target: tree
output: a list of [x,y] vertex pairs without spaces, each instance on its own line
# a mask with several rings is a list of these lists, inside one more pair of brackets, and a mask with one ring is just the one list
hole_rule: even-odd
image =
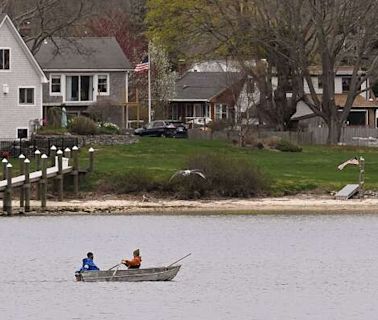
[[[149,34],[160,41],[167,49],[170,55],[179,59],[194,60],[218,57],[231,58],[238,62],[241,71],[254,79],[260,92],[261,97],[259,106],[256,110],[257,115],[262,121],[279,130],[287,129],[290,117],[294,113],[296,103],[298,99],[298,85],[289,86],[289,83],[300,84],[300,81],[293,81],[293,71],[278,51],[279,43],[275,42],[276,50],[271,49],[274,39],[270,39],[270,46],[260,39],[259,30],[256,24],[257,18],[261,13],[257,9],[255,1],[242,0],[238,1],[232,0],[219,1],[215,0],[193,0],[184,2],[156,0],[148,1],[149,10],[147,20],[150,26]],[[273,70],[279,75],[277,86],[273,88],[271,79]],[[292,94],[292,99],[287,99],[287,91],[297,90]],[[268,62],[268,64],[260,63],[261,59]]]
[[42,0],[20,1],[0,0],[0,13],[7,13],[11,18],[17,28],[23,36],[24,40],[28,45],[33,54],[37,52],[45,39],[49,39],[53,40],[53,36],[66,36],[70,34],[70,28],[72,28],[84,17],[89,13],[89,3],[83,0],[78,0],[73,3],[59,0]]

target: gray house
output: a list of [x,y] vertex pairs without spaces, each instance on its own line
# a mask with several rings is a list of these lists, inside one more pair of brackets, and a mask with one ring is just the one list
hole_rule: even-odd
[[10,139],[30,137],[31,133],[42,118],[42,84],[47,82],[46,77],[8,16],[4,14],[0,14],[0,120],[0,139]]
[[[124,104],[127,100],[128,94],[128,89],[129,73],[133,71],[132,66],[114,37],[87,37],[83,38],[56,38],[44,42],[35,57],[49,80],[48,84],[44,85],[43,92],[43,99],[44,115],[46,115],[49,107],[57,106],[59,107],[64,106],[69,114],[79,115],[87,112],[88,107],[102,101],[106,101],[115,106]],[[121,124],[122,120],[118,115],[118,124]]]

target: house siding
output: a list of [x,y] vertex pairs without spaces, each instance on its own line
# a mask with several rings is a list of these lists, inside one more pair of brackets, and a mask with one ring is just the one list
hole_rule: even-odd
[[[63,75],[62,80],[62,95],[66,94],[65,93],[65,75],[80,75],[84,74],[93,76],[101,74],[109,74],[109,95],[97,95],[95,100],[97,101],[106,100],[111,100],[117,103],[124,103],[125,99],[126,76],[126,72],[122,71],[118,72],[105,72],[98,71],[100,72],[59,72],[50,72],[45,74],[50,81],[50,74],[57,75]],[[43,100],[44,104],[60,106],[63,102],[63,96],[50,96],[50,83],[43,84]],[[67,106],[71,106],[75,105],[75,103],[66,102]],[[92,104],[96,101],[92,102],[88,102],[88,106]],[[96,86],[97,82],[93,84]],[[96,87],[94,87],[94,88],[96,92]],[[80,104],[83,105],[83,103]]]
[[[13,139],[17,138],[17,129],[22,128],[27,129],[30,137],[33,120],[40,120],[42,117],[42,83],[41,75],[37,70],[30,59],[27,57],[26,53],[12,31],[9,22],[5,20],[0,29],[0,47],[5,48],[10,48],[10,71],[0,71],[0,120],[0,139]],[[18,106],[18,89],[23,86],[28,87],[34,87],[35,102],[35,106]],[[7,84],[9,88],[9,93],[5,94],[3,91],[3,85]]]

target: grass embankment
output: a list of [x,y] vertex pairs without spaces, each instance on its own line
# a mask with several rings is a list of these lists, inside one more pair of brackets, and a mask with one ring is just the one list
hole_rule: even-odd
[[[342,171],[337,171],[337,165],[346,160],[355,156],[363,156],[366,161],[366,171],[365,180],[367,189],[378,190],[378,150],[373,148],[366,148],[330,146],[305,146],[302,152],[291,153],[266,150],[257,150],[237,147],[221,141],[204,141],[183,139],[141,138],[140,142],[132,145],[112,146],[96,146],[95,172],[85,181],[84,190],[91,191],[105,189],[107,184],[124,179],[132,172],[143,172],[157,180],[168,181],[170,176],[178,169],[184,169],[186,161],[190,156],[203,153],[213,153],[222,158],[228,158],[241,159],[259,167],[266,175],[270,177],[271,193],[276,195],[292,193],[317,189],[324,192],[336,190],[348,183],[355,183],[358,179],[358,170],[356,166],[346,168]],[[83,158],[88,157],[86,153],[82,152]]]

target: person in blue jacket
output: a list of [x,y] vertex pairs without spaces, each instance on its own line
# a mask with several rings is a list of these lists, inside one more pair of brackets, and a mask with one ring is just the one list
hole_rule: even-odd
[[84,258],[82,261],[82,269],[81,267],[80,271],[90,271],[99,270],[99,269],[95,264],[93,260],[94,258],[94,256],[92,252],[88,252],[87,254],[87,258]]

